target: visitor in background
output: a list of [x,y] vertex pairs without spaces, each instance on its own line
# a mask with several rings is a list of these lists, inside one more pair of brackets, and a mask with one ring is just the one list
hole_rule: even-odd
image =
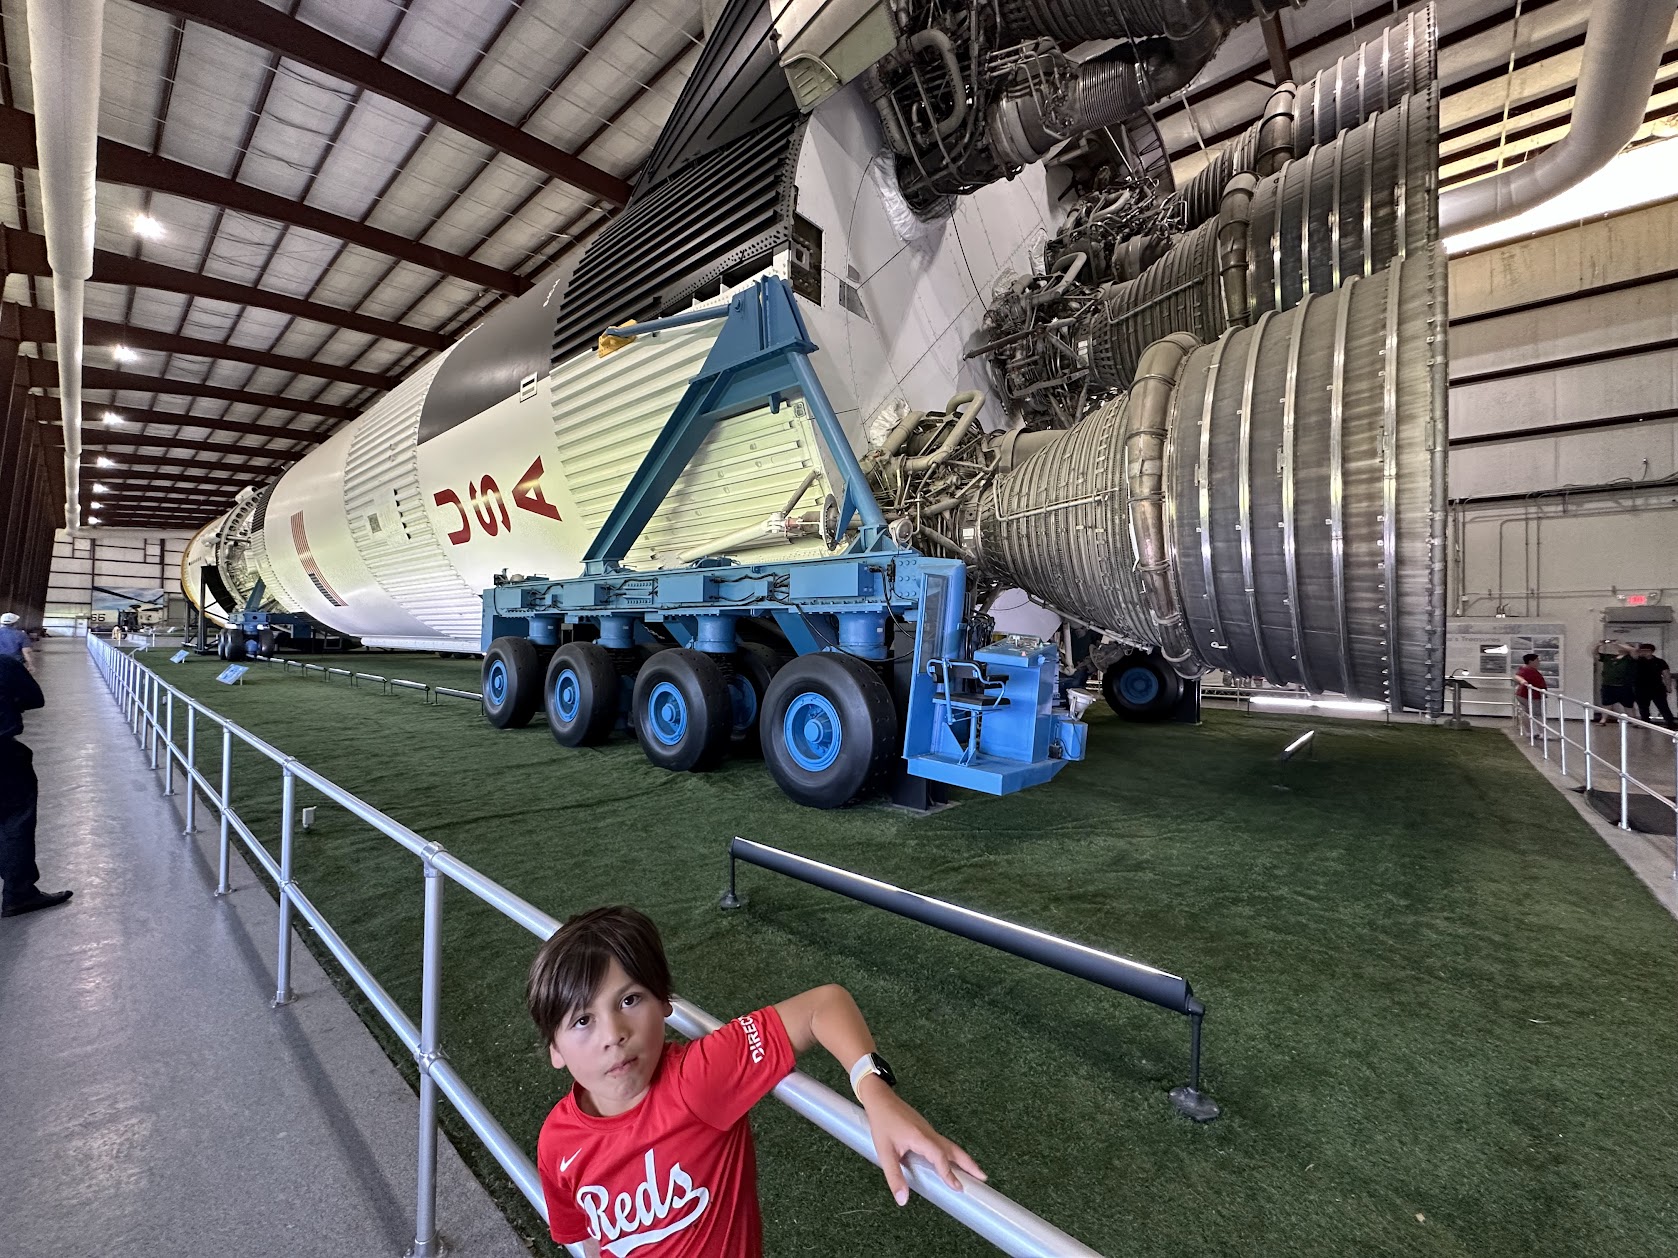
[[1530,727],[1530,723],[1540,712],[1540,703],[1535,692],[1548,690],[1547,682],[1537,665],[1540,658],[1535,652],[1523,655],[1521,665],[1516,671],[1517,684],[1515,693],[1516,705],[1522,721],[1521,727],[1524,733]]
[[36,885],[39,875],[35,860],[38,784],[32,765],[32,751],[17,738],[23,731],[22,712],[44,707],[44,698],[37,683],[18,657],[0,653],[0,884],[0,916],[10,917],[60,905],[71,899],[72,891],[41,892]]
[[[1634,661],[1635,648],[1626,643],[1612,640],[1602,640],[1598,645],[1598,659],[1600,666],[1600,692],[1599,701],[1602,708],[1615,710],[1629,716],[1634,715],[1635,696],[1634,685],[1635,668]],[[1609,724],[1608,713],[1598,712],[1592,722],[1596,724]]]
[[1665,725],[1670,729],[1678,729],[1678,725],[1667,699],[1667,694],[1672,685],[1672,677],[1667,661],[1657,655],[1655,644],[1641,643],[1633,660],[1634,670],[1634,696],[1640,720],[1649,721],[1651,702],[1657,708]]
[[8,655],[20,659],[26,669],[33,673],[33,660],[32,641],[29,635],[19,627],[20,617],[11,611],[0,614],[0,655]]

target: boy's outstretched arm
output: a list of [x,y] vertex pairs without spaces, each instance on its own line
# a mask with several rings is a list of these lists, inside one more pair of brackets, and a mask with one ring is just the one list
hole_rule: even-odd
[[[929,1161],[944,1181],[959,1191],[962,1187],[953,1170],[957,1167],[983,1182],[987,1177],[968,1153],[937,1131],[877,1075],[869,1074],[858,1084],[859,1098],[867,1115],[879,1162],[894,1197],[900,1206],[908,1201],[908,1188],[902,1169],[902,1159],[910,1152],[918,1153]],[[874,1052],[876,1042],[850,992],[838,985],[823,985],[775,1005],[796,1054],[820,1043],[847,1073],[864,1055]]]

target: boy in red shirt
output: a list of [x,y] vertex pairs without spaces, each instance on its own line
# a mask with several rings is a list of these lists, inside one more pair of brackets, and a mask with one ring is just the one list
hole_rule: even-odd
[[553,1239],[562,1245],[583,1244],[591,1258],[639,1253],[641,1258],[761,1258],[763,1238],[748,1110],[793,1070],[797,1054],[818,1042],[850,1071],[852,1087],[864,1107],[885,1177],[899,1206],[909,1198],[900,1161],[911,1151],[924,1156],[953,1188],[960,1188],[956,1167],[983,1181],[985,1175],[967,1153],[939,1134],[892,1090],[896,1084],[855,1003],[842,986],[823,986],[744,1016],[691,1044],[664,1042],[673,984],[657,928],[632,907],[593,909],[568,920],[542,947],[532,965],[526,1001],[555,1067],[570,1070],[575,1085],[548,1116],[538,1137],[537,1162]]

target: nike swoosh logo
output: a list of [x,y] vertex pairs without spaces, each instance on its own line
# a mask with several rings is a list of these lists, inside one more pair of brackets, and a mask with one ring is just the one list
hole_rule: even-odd
[[559,1167],[560,1172],[564,1173],[580,1154],[582,1150],[580,1148],[568,1157],[561,1160]]

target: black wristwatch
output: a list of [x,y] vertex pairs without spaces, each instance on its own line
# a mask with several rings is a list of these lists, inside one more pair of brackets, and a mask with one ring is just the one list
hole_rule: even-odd
[[863,1079],[869,1075],[876,1075],[889,1087],[896,1088],[897,1084],[896,1076],[885,1059],[877,1053],[869,1053],[862,1056],[850,1069],[850,1081],[853,1092],[861,1099],[858,1089]]

